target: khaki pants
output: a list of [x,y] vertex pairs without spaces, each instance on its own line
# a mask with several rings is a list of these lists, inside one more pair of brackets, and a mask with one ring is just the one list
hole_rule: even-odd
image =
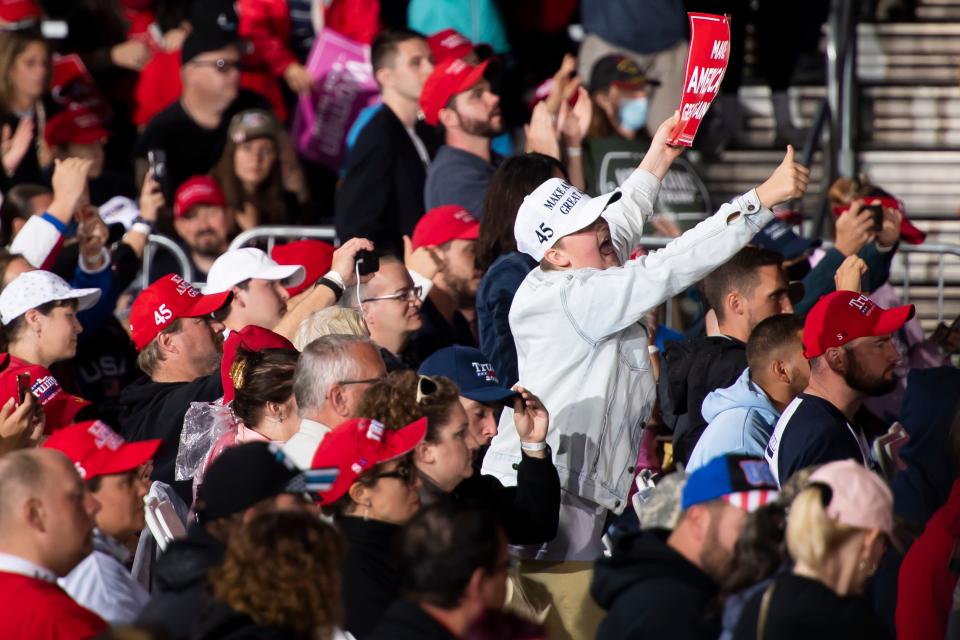
[[580,48],[578,60],[578,72],[585,85],[589,84],[590,75],[593,65],[601,58],[610,54],[619,53],[631,57],[650,79],[659,81],[661,85],[653,90],[649,97],[649,114],[647,122],[647,130],[652,137],[661,123],[672,115],[679,106],[682,93],[688,46],[688,42],[684,40],[663,51],[647,54],[642,54],[610,43],[595,35],[591,34],[586,36]]
[[530,560],[522,560],[519,569],[511,575],[511,594],[506,608],[517,614],[546,625],[549,640],[593,640],[605,613],[594,601],[589,593],[593,572],[593,562],[579,561],[553,562]]

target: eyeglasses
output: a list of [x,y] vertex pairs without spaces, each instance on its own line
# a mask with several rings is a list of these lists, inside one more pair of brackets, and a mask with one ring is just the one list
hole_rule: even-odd
[[422,292],[422,286],[415,286],[413,287],[403,289],[393,294],[378,296],[362,299],[361,302],[365,302],[381,300],[403,300],[409,302],[420,299]]
[[342,385],[361,384],[375,384],[384,380],[385,376],[381,376],[379,377],[366,379],[352,380],[346,380],[340,381],[336,384]]
[[416,403],[419,404],[427,397],[438,391],[438,385],[431,377],[424,375],[420,375],[418,379],[416,398]]
[[243,67],[241,62],[237,60],[229,60],[222,58],[218,58],[214,60],[192,60],[191,63],[198,66],[209,66],[214,68],[221,73],[227,73],[234,70],[241,71]]
[[373,478],[377,480],[384,478],[395,478],[409,485],[413,485],[416,479],[416,475],[412,466],[405,464],[399,466],[394,470],[375,474]]

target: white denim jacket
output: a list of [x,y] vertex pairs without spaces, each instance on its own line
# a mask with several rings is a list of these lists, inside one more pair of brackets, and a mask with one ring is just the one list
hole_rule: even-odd
[[[646,312],[705,277],[750,242],[757,231],[774,218],[762,205],[753,190],[720,207],[719,211],[660,250],[628,261],[630,254],[640,241],[645,217],[651,214],[661,185],[655,176],[638,168],[621,186],[622,197],[603,211],[622,267],[557,271],[532,270],[518,289],[508,317],[517,348],[520,384],[540,397],[551,415],[548,439],[564,490],[618,513],[625,507],[645,421],[649,419],[655,398],[655,384],[650,366],[647,329],[640,322]],[[484,458],[483,473],[494,475],[506,485],[516,485],[515,465],[520,459],[520,447],[510,408],[501,415],[500,428]]]

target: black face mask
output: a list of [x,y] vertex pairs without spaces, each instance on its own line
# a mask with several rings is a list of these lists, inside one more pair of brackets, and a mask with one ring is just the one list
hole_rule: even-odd
[[802,281],[811,270],[809,259],[804,259],[787,267],[786,271],[789,282]]

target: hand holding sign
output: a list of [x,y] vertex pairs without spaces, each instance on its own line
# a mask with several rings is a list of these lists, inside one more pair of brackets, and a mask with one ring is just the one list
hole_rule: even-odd
[[682,146],[675,146],[671,140],[672,133],[680,122],[679,111],[675,113],[658,127],[648,150],[640,164],[639,168],[650,172],[660,180],[664,178],[674,160],[681,155],[684,149]]
[[795,152],[792,146],[788,145],[786,154],[783,160],[770,177],[756,189],[757,195],[763,207],[769,208],[792,199],[802,197],[806,191],[809,180],[809,169],[795,161]]

